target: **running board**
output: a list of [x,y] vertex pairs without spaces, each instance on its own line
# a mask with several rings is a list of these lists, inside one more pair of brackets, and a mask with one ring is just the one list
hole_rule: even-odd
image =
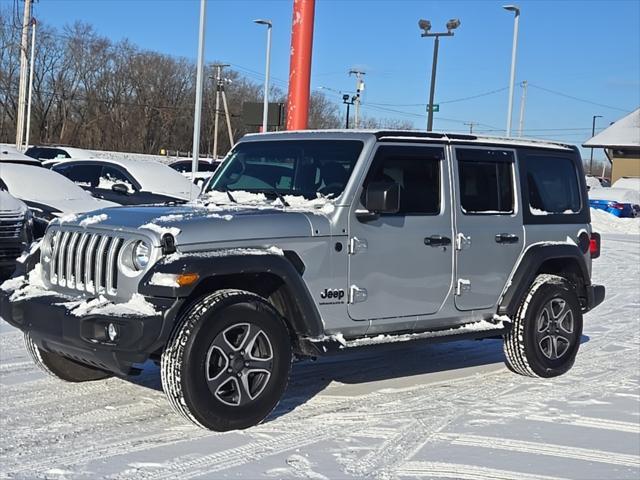
[[453,328],[441,330],[424,331],[416,333],[381,334],[374,336],[369,336],[353,339],[345,339],[341,334],[325,336],[318,338],[302,338],[300,346],[304,354],[315,356],[350,348],[371,346],[383,344],[389,344],[413,341],[419,341],[427,343],[437,343],[466,340],[475,340],[502,336],[510,327],[510,323],[500,321],[493,323],[482,319],[482,321],[466,324]]

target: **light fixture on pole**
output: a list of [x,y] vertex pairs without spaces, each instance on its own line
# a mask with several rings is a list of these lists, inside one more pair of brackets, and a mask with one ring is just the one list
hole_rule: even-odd
[[507,121],[506,136],[511,137],[511,131],[513,107],[513,101],[515,81],[515,72],[517,51],[520,11],[519,7],[514,5],[506,5],[502,7],[508,11],[514,12],[514,30],[512,48],[512,52],[510,76],[509,93],[508,108]]
[[268,105],[269,87],[270,65],[271,38],[272,24],[272,20],[262,19],[255,19],[254,23],[267,26],[267,34],[266,57],[264,92],[263,119],[262,128],[262,133],[267,132],[268,126]]
[[430,89],[429,102],[427,106],[428,114],[427,127],[427,131],[432,131],[433,123],[434,102],[435,86],[437,63],[439,44],[439,38],[442,36],[453,36],[454,34],[453,30],[457,29],[461,23],[459,19],[451,19],[446,23],[447,33],[432,33],[430,32],[432,25],[429,20],[420,19],[418,23],[419,28],[424,31],[423,32],[420,37],[435,37]]
[[343,102],[346,106],[346,115],[345,128],[349,130],[349,124],[350,106],[355,104],[357,96],[356,98],[355,94],[352,98],[349,94],[345,94],[342,96]]
[[[592,133],[591,137],[593,138],[595,135],[595,130],[596,118],[602,118],[602,116],[600,115],[593,115],[592,118]],[[593,148],[591,148],[590,157],[589,170],[589,174],[593,173],[592,172],[593,156]]]
[[201,123],[201,116],[202,98],[204,71],[205,26],[206,22],[206,0],[201,0],[200,5],[199,31],[198,54],[197,61],[196,84],[196,91],[194,115],[193,149],[192,170],[191,180],[195,181],[195,175],[198,169]]

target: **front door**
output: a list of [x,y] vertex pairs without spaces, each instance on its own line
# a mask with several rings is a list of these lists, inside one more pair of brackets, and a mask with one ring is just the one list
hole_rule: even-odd
[[453,258],[449,171],[443,146],[383,144],[377,148],[361,191],[362,193],[370,182],[393,181],[400,185],[400,211],[395,214],[383,214],[375,219],[359,219],[355,211],[364,209],[363,196],[352,203],[349,224],[349,314],[352,319],[360,320],[405,317],[432,314],[438,311],[449,293],[452,281],[452,264]]
[[462,311],[494,307],[524,246],[524,232],[522,220],[522,209],[519,205],[518,173],[514,150],[480,147],[455,147],[454,175],[457,203],[455,211],[456,223],[456,307]]

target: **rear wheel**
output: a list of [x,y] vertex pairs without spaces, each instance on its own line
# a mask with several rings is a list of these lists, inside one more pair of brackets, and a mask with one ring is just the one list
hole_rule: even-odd
[[174,409],[195,424],[210,429],[220,431],[246,428],[260,423],[277,405],[287,385],[292,355],[288,330],[283,320],[273,306],[265,299],[252,293],[238,290],[223,290],[203,297],[185,312],[164,351],[161,362],[161,374],[164,391]]
[[66,358],[60,355],[42,350],[34,342],[28,332],[25,332],[24,337],[26,348],[34,362],[38,367],[46,373],[59,379],[69,382],[80,382],[100,380],[113,376],[113,374]]
[[565,278],[543,273],[536,278],[529,291],[515,318],[511,329],[504,337],[504,350],[508,367],[513,371],[522,375],[547,378],[563,374],[572,367],[579,348],[583,324],[581,307],[575,289]]

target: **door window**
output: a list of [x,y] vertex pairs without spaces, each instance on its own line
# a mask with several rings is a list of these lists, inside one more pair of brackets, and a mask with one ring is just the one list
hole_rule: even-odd
[[462,212],[467,215],[480,214],[510,214],[514,213],[513,156],[513,152],[475,149],[458,149],[456,153],[458,161],[458,169],[460,188],[460,200]]
[[119,169],[114,167],[106,165],[102,167],[102,172],[100,176],[98,188],[105,189],[112,189],[113,185],[117,184],[121,184],[125,185],[130,192],[134,192],[133,182],[129,176]]
[[61,164],[53,167],[53,170],[65,176],[78,185],[84,187],[89,187],[94,188],[98,186],[101,168],[99,165],[83,164]]
[[527,176],[529,195],[529,206],[531,213],[541,215],[552,213],[576,213],[580,211],[581,203],[578,181],[573,161],[568,157],[542,156],[528,156],[527,161]]
[[441,212],[440,177],[440,166],[444,153],[442,149],[416,146],[394,146],[389,145],[379,147],[364,185],[363,196],[369,183],[374,182],[392,181],[400,185],[400,209],[398,213],[392,215],[437,215]]

